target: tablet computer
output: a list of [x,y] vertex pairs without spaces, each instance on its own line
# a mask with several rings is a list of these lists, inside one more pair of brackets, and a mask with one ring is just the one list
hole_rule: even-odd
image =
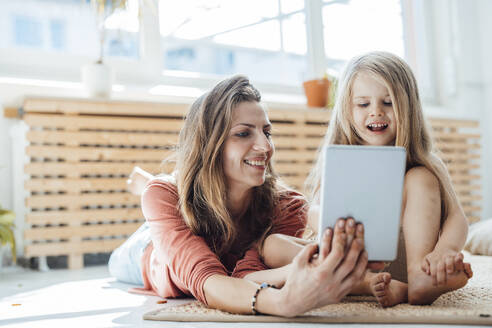
[[356,221],[364,223],[365,235],[365,246],[370,261],[392,261],[396,259],[398,247],[403,187],[406,163],[406,152],[404,147],[382,146],[363,146],[331,145],[324,148],[321,154],[323,158],[323,166],[320,199],[320,212],[318,236],[318,241],[326,228],[334,226],[338,218],[353,217]]

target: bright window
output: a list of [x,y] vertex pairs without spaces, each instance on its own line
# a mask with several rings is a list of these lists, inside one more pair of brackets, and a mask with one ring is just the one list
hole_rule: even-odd
[[238,73],[246,74],[256,81],[278,84],[300,85],[306,70],[306,36],[304,2],[296,0],[243,0],[205,1],[183,0],[179,1],[159,0],[160,27],[164,56],[164,70],[185,71],[208,75],[226,75]]
[[[0,47],[6,49],[30,49],[34,52],[38,51],[97,57],[99,53],[99,37],[94,11],[89,0],[24,0],[20,1],[0,0],[0,41]],[[130,0],[127,10],[118,10],[106,20],[107,35],[104,46],[105,56],[117,56],[135,58],[139,57],[138,36],[139,29],[138,16],[138,0]]]
[[381,0],[371,1],[365,0],[325,1],[322,12],[324,28],[324,39],[325,53],[328,60],[329,67],[339,71],[345,63],[352,57],[369,51],[380,50],[391,52],[403,58],[404,54],[403,26],[400,0]]

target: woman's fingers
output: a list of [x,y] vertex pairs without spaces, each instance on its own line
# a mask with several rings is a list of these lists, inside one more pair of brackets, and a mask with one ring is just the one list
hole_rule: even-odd
[[315,255],[318,250],[318,246],[316,243],[312,243],[305,246],[303,248],[295,257],[293,260],[293,264],[298,267],[301,268],[305,266],[310,262],[311,258]]
[[351,217],[348,217],[346,221],[345,228],[345,229],[347,236],[347,248],[349,248],[352,243],[353,239],[354,240],[356,232],[356,224],[355,220]]
[[354,270],[348,274],[342,282],[342,288],[344,289],[348,287],[349,291],[354,287],[352,286],[356,285],[361,282],[365,275],[368,261],[368,255],[366,251],[365,250],[361,252],[356,264]]
[[345,219],[339,219],[334,229],[333,239],[330,252],[323,262],[320,262],[325,266],[329,266],[332,270],[338,266],[342,261],[345,255],[346,246],[347,242],[347,236],[345,232]]
[[324,233],[322,238],[320,252],[319,257],[320,261],[322,261],[327,257],[331,250],[331,248],[333,233],[331,228],[327,228]]
[[341,280],[343,279],[353,271],[359,258],[361,253],[364,249],[363,239],[356,238],[352,243],[348,252],[340,266],[336,268],[335,273],[337,277]]

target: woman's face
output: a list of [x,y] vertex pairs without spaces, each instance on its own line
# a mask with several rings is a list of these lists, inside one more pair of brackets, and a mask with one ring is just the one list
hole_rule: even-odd
[[265,112],[258,102],[241,102],[233,111],[233,117],[230,131],[225,142],[223,154],[224,171],[227,179],[227,184],[229,189],[239,188],[243,190],[262,185],[265,181],[266,171],[266,167],[272,156],[274,151],[274,146],[270,136],[271,130],[271,124]]
[[351,105],[354,122],[357,133],[363,141],[363,144],[379,146],[384,145],[394,145],[396,134],[396,123],[392,101],[388,90],[384,84],[365,72],[357,73],[353,83]]

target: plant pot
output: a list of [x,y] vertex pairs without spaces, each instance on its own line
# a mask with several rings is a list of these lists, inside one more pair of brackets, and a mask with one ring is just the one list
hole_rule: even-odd
[[304,81],[303,85],[305,93],[307,100],[307,105],[310,107],[317,107],[319,108],[327,106],[329,98],[329,94],[331,82],[327,79],[316,79],[312,80]]
[[109,98],[111,94],[112,88],[113,79],[112,72],[111,68],[106,64],[98,62],[85,65],[81,68],[82,81],[88,96],[92,97],[105,98]]

